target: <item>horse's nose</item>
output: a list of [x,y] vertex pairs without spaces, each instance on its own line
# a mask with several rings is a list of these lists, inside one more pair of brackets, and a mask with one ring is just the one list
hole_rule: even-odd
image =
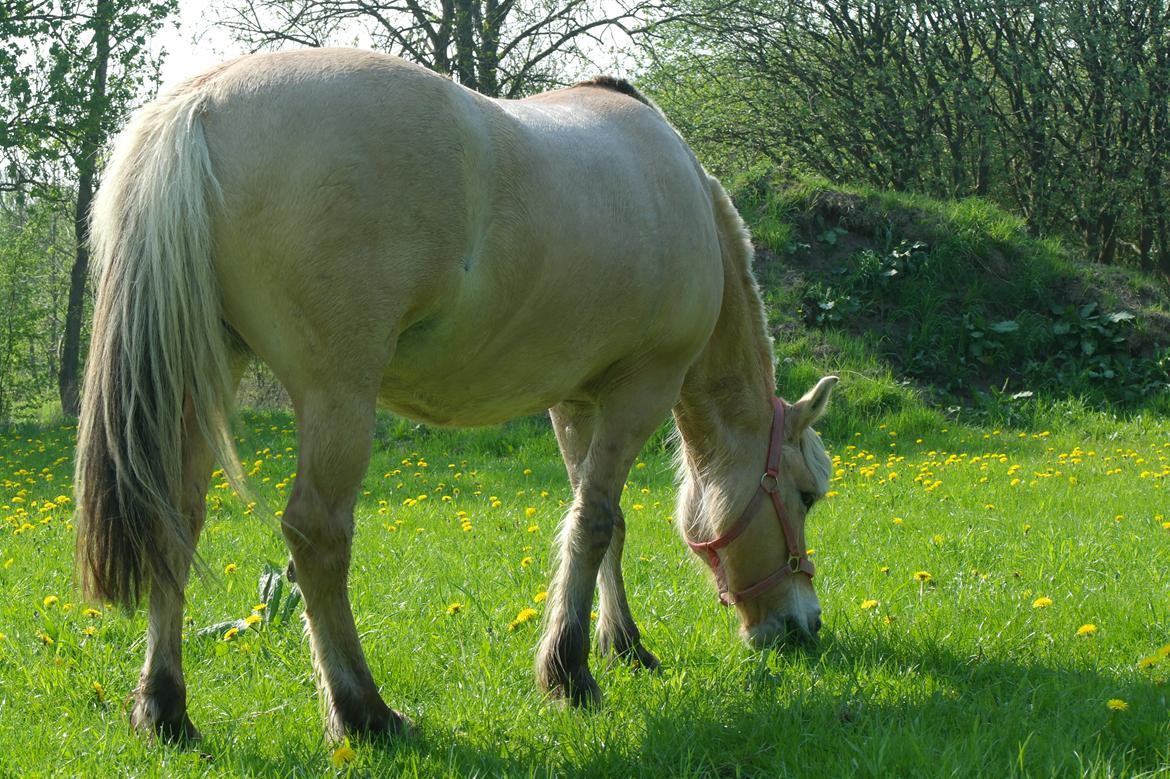
[[818,609],[814,617],[811,621],[810,628],[811,626],[811,632],[814,637],[818,634],[822,627],[821,611]]

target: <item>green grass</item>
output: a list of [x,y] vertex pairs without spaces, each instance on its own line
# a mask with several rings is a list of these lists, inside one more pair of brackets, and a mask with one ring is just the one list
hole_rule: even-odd
[[[129,731],[125,706],[142,660],[144,620],[101,607],[101,616],[85,616],[72,582],[69,503],[41,510],[69,489],[72,428],[20,427],[0,433],[0,775],[313,776],[335,773],[388,776],[1128,776],[1170,772],[1169,659],[1138,666],[1170,640],[1170,531],[1164,530],[1170,430],[1165,418],[1141,416],[1122,422],[1084,410],[1050,430],[962,427],[907,403],[884,413],[845,402],[823,428],[842,475],[808,528],[827,625],[818,649],[758,654],[739,642],[734,614],[720,607],[703,566],[686,551],[669,519],[674,499],[669,453],[660,435],[648,446],[627,487],[627,584],[647,645],[664,660],[659,675],[593,666],[607,701],[598,713],[565,712],[536,694],[531,667],[539,624],[508,625],[549,582],[551,538],[569,494],[550,430],[537,420],[464,433],[431,430],[384,418],[360,506],[351,586],[360,632],[385,698],[415,721],[415,735],[390,745],[355,743],[356,757],[343,771],[332,768],[310,677],[308,650],[297,620],[245,632],[231,641],[197,635],[198,629],[251,613],[262,568],[286,559],[274,522],[245,514],[240,503],[217,485],[201,550],[209,573],[190,587],[185,659],[191,715],[206,737],[198,751],[148,745]],[[270,502],[279,504],[296,459],[288,415],[245,415],[241,448]],[[1126,700],[1126,712],[1107,709],[1109,699]],[[462,530],[456,511],[467,511],[472,530]],[[1075,635],[1088,622],[1098,626],[1095,636]],[[840,399],[855,391],[847,378]]]

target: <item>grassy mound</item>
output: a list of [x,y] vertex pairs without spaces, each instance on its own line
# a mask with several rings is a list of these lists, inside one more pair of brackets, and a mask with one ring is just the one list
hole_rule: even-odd
[[731,192],[757,240],[757,272],[764,286],[780,359],[782,386],[807,384],[817,364],[856,375],[852,399],[885,412],[917,406],[916,397],[938,408],[1000,409],[1041,396],[1048,403],[1073,399],[1090,406],[1113,404],[1170,410],[1170,305],[1167,285],[1122,268],[1095,266],[1077,260],[1059,242],[1031,237],[1020,220],[982,200],[943,202],[904,194],[838,187],[816,179],[793,180],[756,172],[733,183]]

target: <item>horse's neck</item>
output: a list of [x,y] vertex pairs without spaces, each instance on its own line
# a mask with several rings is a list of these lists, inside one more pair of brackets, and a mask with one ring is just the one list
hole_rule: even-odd
[[771,398],[775,391],[772,345],[766,331],[766,324],[758,291],[748,268],[727,267],[725,271],[724,293],[720,315],[710,340],[688,373],[674,412],[688,463],[700,473],[710,473],[732,465],[739,455],[765,439],[771,422],[772,411]]

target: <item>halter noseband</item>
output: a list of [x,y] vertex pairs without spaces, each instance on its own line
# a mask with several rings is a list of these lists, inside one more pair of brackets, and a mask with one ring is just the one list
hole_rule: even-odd
[[[760,481],[760,485],[746,508],[733,525],[722,535],[710,541],[698,543],[687,540],[688,545],[695,553],[705,557],[715,576],[719,591],[720,601],[725,607],[758,596],[776,585],[786,576],[803,573],[812,579],[816,569],[801,544],[779,493],[778,478],[786,404],[781,398],[773,397],[774,414],[765,469]],[[729,588],[726,572],[717,551],[727,546],[746,530],[765,494],[770,498],[785,539],[789,555],[785,564],[763,579],[745,589],[736,591]]]

